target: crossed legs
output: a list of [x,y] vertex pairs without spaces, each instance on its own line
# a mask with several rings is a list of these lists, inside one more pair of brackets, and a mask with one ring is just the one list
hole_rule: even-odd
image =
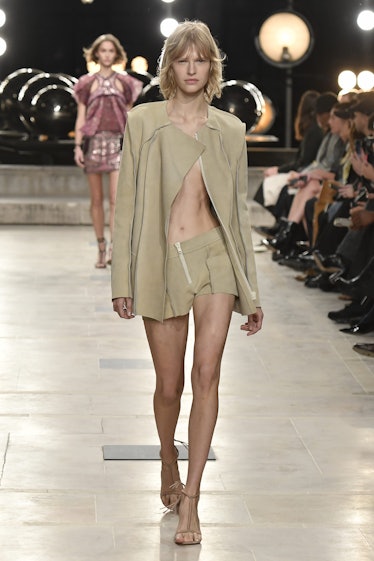
[[[234,296],[227,294],[209,294],[196,297],[193,306],[195,329],[195,339],[193,363],[191,375],[193,398],[189,421],[189,459],[187,479],[179,508],[179,523],[176,535],[176,542],[181,544],[188,543],[199,543],[201,537],[197,511],[197,499],[218,413],[218,389],[222,356],[233,309]],[[174,436],[180,410],[180,402],[184,384],[184,361],[188,331],[188,315],[166,320],[162,323],[144,317],[146,332],[156,371],[156,388],[154,396],[154,409],[157,428],[161,444],[161,455],[165,461],[170,462],[175,459]],[[193,502],[187,497],[196,497]]]

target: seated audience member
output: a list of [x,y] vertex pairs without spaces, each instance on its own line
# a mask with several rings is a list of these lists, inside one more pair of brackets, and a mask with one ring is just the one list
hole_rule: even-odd
[[[373,135],[374,119],[374,93],[370,96],[364,96],[364,104],[360,101],[350,108],[354,115],[355,134],[361,134],[361,140],[356,141],[355,149],[351,151],[350,161],[351,165],[350,178],[357,177],[356,184],[358,193],[349,206],[344,207],[345,212],[349,212],[344,216],[350,216],[351,227],[341,240],[340,244],[333,245],[332,241],[338,241],[338,237],[331,234],[335,227],[330,225],[324,233],[324,238],[319,240],[319,255],[317,260],[323,265],[319,267],[324,273],[317,281],[307,280],[307,286],[316,286],[328,288],[330,286],[328,273],[333,271],[329,266],[341,265],[341,269],[345,269],[345,275],[352,277],[356,276],[364,268],[371,256],[370,227],[367,234],[366,228],[371,226],[373,218],[374,204],[374,163],[373,146],[374,140]],[[361,109],[367,113],[361,114]],[[328,237],[330,231],[330,240]]]
[[316,117],[316,101],[320,95],[317,91],[311,90],[307,90],[302,96],[299,103],[294,124],[295,136],[296,140],[300,142],[297,154],[295,159],[280,166],[275,166],[268,168],[264,171],[264,179],[254,197],[257,202],[264,206],[272,213],[273,208],[273,204],[277,201],[279,193],[284,186],[293,176],[294,172],[302,169],[311,163],[315,159],[325,131],[325,121],[323,112],[319,122]]
[[[287,218],[282,220],[282,224],[280,229],[276,236],[269,242],[272,247],[278,250],[284,255],[288,253],[293,247],[295,242],[302,237],[306,238],[307,228],[305,217],[305,206],[308,200],[319,195],[322,187],[322,181],[325,179],[334,179],[342,163],[342,158],[347,151],[347,145],[350,133],[349,114],[347,110],[350,104],[335,104],[331,111],[329,120],[330,130],[328,134],[334,147],[329,168],[324,167],[310,166],[303,171],[303,176],[296,185],[298,188],[292,202]],[[338,117],[336,113],[340,108],[342,117]]]
[[[351,163],[358,137],[362,138],[354,127],[353,116],[350,103],[339,103],[333,110],[333,121],[340,119],[342,124],[340,134],[341,139],[345,142],[345,151],[338,168],[335,181],[324,184],[319,198],[314,197],[307,201],[305,208],[305,217],[308,237],[311,249],[309,255],[314,250],[317,257],[317,264],[320,265],[319,254],[328,255],[333,253],[346,234],[346,228],[336,227],[336,218],[343,219],[337,225],[344,225],[344,222],[348,223],[349,212],[351,207],[367,193],[361,184],[360,176],[355,171]],[[320,270],[327,271],[326,267],[320,266]]]

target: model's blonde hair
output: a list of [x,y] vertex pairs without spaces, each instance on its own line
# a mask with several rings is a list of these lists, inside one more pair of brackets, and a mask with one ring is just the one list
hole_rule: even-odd
[[101,44],[106,41],[110,42],[114,45],[116,52],[116,57],[113,64],[123,63],[124,67],[126,66],[127,62],[127,54],[117,37],[111,34],[103,34],[96,38],[92,44],[89,48],[83,48],[83,52],[87,63],[92,61],[98,64],[98,58],[97,53]]
[[179,24],[172,34],[165,40],[159,61],[158,73],[160,90],[166,100],[175,96],[177,90],[172,64],[179,58],[185,54],[193,44],[201,57],[210,61],[210,72],[208,81],[204,89],[204,93],[206,100],[210,103],[214,97],[221,98],[222,66],[224,58],[221,54],[215,41],[207,25],[199,21],[186,21]]

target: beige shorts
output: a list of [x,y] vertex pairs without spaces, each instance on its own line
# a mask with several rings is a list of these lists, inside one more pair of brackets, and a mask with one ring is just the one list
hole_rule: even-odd
[[238,296],[235,277],[232,266],[220,228],[216,228],[188,240],[168,245],[168,258],[166,267],[166,299],[164,319],[187,314],[191,309],[195,297],[200,295],[222,293]]

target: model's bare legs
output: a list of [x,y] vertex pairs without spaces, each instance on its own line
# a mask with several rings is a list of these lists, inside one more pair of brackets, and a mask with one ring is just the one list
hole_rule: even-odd
[[119,173],[118,171],[114,171],[109,174],[109,217],[110,239],[110,244],[108,252],[107,261],[108,264],[111,264],[112,260],[112,245],[114,226],[115,207],[117,187]]
[[116,198],[117,186],[119,173],[117,170],[109,173],[109,224],[111,241],[113,237],[114,223],[115,205]]
[[173,469],[162,469],[162,499],[165,506],[172,505],[180,498],[180,488],[178,495],[172,493],[172,490],[168,496],[167,491],[180,477],[175,463],[176,455],[174,444],[174,437],[180,410],[180,401],[184,385],[184,361],[188,330],[188,315],[167,319],[162,323],[148,318],[144,318],[145,329],[153,360],[156,373],[156,387],[154,395],[154,410],[156,423],[161,445],[160,454],[164,464],[173,465]]
[[87,174],[90,190],[90,195],[91,199],[90,206],[90,210],[93,226],[97,240],[104,237],[104,228],[105,222],[104,218],[103,197],[103,189],[102,174],[95,173]]
[[95,267],[98,268],[106,268],[106,244],[104,234],[105,223],[103,201],[103,190],[102,175],[100,174],[93,173],[87,174],[90,190],[90,194],[91,200],[90,209],[93,226],[98,244],[98,258]]
[[179,508],[179,523],[175,539],[178,544],[192,544],[201,542],[201,535],[197,511],[197,505],[203,471],[206,463],[218,414],[218,391],[221,361],[234,303],[234,296],[226,294],[200,295],[194,301],[195,336],[194,357],[192,371],[192,378],[193,400],[189,423],[189,455],[188,474],[185,489]]

